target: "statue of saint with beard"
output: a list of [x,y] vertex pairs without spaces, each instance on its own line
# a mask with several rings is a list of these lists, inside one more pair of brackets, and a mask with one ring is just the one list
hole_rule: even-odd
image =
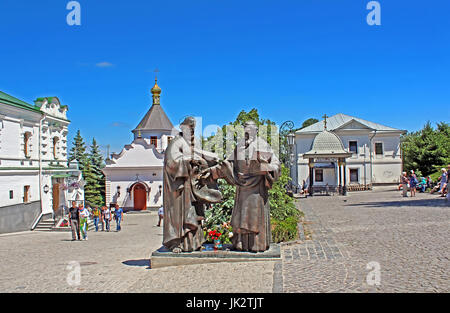
[[257,135],[257,125],[252,121],[244,123],[245,138],[239,141],[233,153],[224,161],[217,165],[202,171],[202,177],[207,178],[211,177],[215,180],[219,178],[224,178],[227,182],[236,186],[235,205],[232,212],[231,224],[233,231],[232,243],[235,250],[242,251],[260,252],[268,250],[271,242],[270,215],[270,208],[268,190],[272,188],[273,183],[279,178],[281,169],[279,160],[267,142]]
[[180,125],[181,133],[170,142],[165,153],[163,173],[163,196],[164,214],[163,237],[163,246],[176,253],[200,250],[205,240],[201,222],[204,218],[205,207],[212,203],[219,202],[223,199],[221,194],[218,190],[216,182],[207,178],[200,178],[201,171],[212,166],[217,165],[218,159],[215,155],[209,152],[200,150],[195,148],[195,118],[187,117]]

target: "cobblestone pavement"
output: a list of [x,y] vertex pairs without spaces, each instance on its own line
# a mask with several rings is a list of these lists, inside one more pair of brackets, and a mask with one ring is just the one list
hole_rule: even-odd
[[[162,227],[155,227],[158,217],[153,213],[125,214],[121,232],[96,232],[89,230],[88,241],[71,241],[71,232],[28,232],[0,235],[0,293],[9,292],[167,292],[230,292],[229,287],[233,286],[233,292],[272,292],[273,270],[274,262],[236,263],[229,264],[225,263],[170,267],[153,269],[149,269],[149,258],[152,252],[161,246],[162,236]],[[69,285],[67,280],[76,278],[73,267],[68,266],[73,261],[80,263],[81,285]],[[114,221],[111,229],[115,229]]]
[[[157,217],[155,213],[126,214],[121,232],[99,232],[89,231],[89,240],[72,242],[70,232],[28,232],[0,235],[0,292],[201,292],[342,292],[450,292],[450,207],[446,201],[430,194],[418,194],[417,198],[402,198],[398,191],[379,190],[371,192],[361,192],[349,193],[347,197],[337,196],[332,197],[320,196],[299,200],[298,205],[305,214],[300,241],[282,244],[282,262],[221,263],[149,269],[149,255],[162,244],[162,228],[156,227]],[[81,285],[68,284],[67,279],[74,270],[68,266],[73,261],[80,263]],[[368,285],[366,278],[377,269],[369,262],[378,262],[380,271],[380,285]],[[311,240],[304,236],[311,234]]]
[[[347,197],[337,196],[332,197],[318,196],[299,200],[298,205],[305,214],[305,222],[301,226],[305,228],[306,233],[311,232],[312,240],[308,240],[303,236],[298,243],[283,245],[282,252],[283,260],[281,268],[282,276],[282,286],[277,287],[284,292],[450,292],[450,207],[444,198],[427,194],[418,194],[416,198],[402,198],[399,192],[383,188],[370,192],[360,192],[348,193]],[[374,275],[379,266],[379,285],[374,284]]]

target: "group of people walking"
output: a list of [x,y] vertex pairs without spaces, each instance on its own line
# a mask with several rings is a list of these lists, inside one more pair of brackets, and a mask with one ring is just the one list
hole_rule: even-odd
[[113,210],[105,206],[98,208],[100,207],[95,207],[89,210],[89,209],[80,204],[77,206],[74,200],[70,209],[69,210],[69,219],[70,225],[72,232],[72,241],[79,240],[88,240],[88,218],[92,216],[94,224],[95,230],[97,233],[99,229],[99,225],[101,222],[101,231],[107,230],[105,231],[110,232],[110,226],[112,218],[114,217],[116,224],[116,231],[121,231],[121,223],[123,220],[123,209],[116,204]]

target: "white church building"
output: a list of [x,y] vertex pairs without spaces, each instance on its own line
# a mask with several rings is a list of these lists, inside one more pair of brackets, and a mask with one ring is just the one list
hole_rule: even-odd
[[402,157],[400,137],[405,131],[340,113],[306,127],[295,132],[295,165],[291,172],[293,176],[293,182],[301,186],[304,180],[308,187],[313,186],[313,191],[327,188],[337,191],[345,186],[347,190],[361,190],[370,189],[373,185],[382,184],[398,184],[402,171]]
[[79,202],[84,202],[84,193],[81,173],[76,162],[68,165],[67,144],[68,127],[70,122],[67,118],[68,107],[61,104],[57,97],[38,98],[31,104],[0,91],[0,233],[16,232],[31,229],[41,220],[56,220],[70,204],[73,199]]
[[106,203],[110,206],[117,204],[126,211],[135,210],[140,210],[155,209],[162,206],[163,171],[164,153],[170,141],[178,133],[165,113],[160,104],[160,98],[161,90],[155,78],[155,84],[151,91],[153,100],[153,104],[136,128],[132,131],[134,138],[130,144],[125,145],[121,152],[117,154],[111,154],[111,158],[106,159],[106,166],[102,169],[105,176],[106,184]]

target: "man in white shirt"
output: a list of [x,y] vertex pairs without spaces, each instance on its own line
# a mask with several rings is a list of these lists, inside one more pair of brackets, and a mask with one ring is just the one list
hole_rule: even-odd
[[105,210],[103,212],[103,219],[105,223],[106,227],[106,231],[110,231],[111,212],[110,208],[109,207],[105,207]]
[[158,211],[159,220],[157,226],[160,227],[161,222],[163,219],[163,214],[164,216],[163,211],[164,211],[162,206],[161,206]]

